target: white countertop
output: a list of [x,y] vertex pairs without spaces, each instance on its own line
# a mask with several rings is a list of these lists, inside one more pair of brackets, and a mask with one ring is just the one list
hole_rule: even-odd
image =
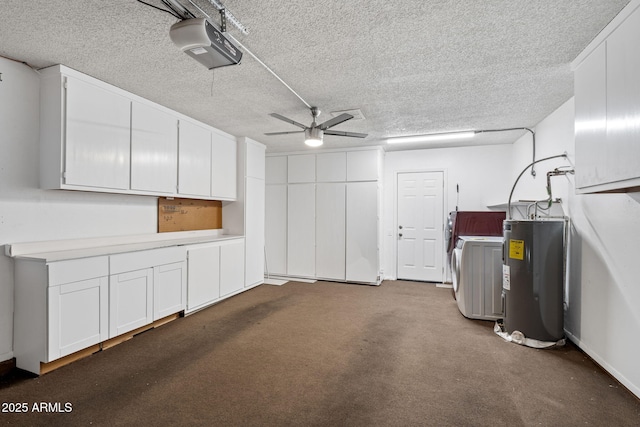
[[243,238],[245,236],[239,235],[224,234],[224,230],[201,230],[193,231],[161,233],[127,236],[115,236],[109,237],[18,243],[5,245],[5,254],[16,259],[24,259],[51,262],[138,251],[165,247],[204,243]]

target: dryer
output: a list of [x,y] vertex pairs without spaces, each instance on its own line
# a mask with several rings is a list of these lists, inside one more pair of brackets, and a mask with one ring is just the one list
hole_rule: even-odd
[[495,236],[459,236],[452,257],[452,275],[454,291],[459,310],[464,316],[472,319],[491,320],[501,319],[503,315],[502,292],[502,258],[503,238]]

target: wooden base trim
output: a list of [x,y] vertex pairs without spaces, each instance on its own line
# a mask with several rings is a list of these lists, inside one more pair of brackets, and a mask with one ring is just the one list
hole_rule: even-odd
[[152,323],[107,340],[50,362],[46,363],[41,362],[40,367],[40,376],[66,365],[89,356],[100,351],[108,349],[128,340],[141,333],[164,325],[180,317],[180,313],[176,313],[157,320]]

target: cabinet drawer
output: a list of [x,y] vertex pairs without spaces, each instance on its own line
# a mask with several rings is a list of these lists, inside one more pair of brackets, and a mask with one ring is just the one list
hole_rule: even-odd
[[95,257],[61,261],[49,263],[48,266],[49,286],[56,286],[67,283],[71,283],[109,275],[109,256]]
[[149,250],[125,253],[110,256],[110,275],[147,268],[160,265],[184,261],[186,260],[186,250],[182,247],[169,247],[157,249]]

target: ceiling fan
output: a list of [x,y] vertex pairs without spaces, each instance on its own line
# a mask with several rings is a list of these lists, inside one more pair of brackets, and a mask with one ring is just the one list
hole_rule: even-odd
[[320,114],[320,110],[316,107],[311,107],[310,109],[313,120],[310,126],[306,126],[302,124],[276,113],[271,113],[270,116],[281,120],[299,127],[303,129],[302,131],[297,131],[277,132],[265,133],[265,135],[278,135],[298,133],[304,132],[305,136],[305,144],[312,147],[316,147],[323,144],[323,135],[328,135],[343,136],[361,138],[366,138],[368,134],[332,130],[328,130],[337,125],[353,118],[352,114],[344,113],[337,116],[320,124],[316,124],[316,119]]

